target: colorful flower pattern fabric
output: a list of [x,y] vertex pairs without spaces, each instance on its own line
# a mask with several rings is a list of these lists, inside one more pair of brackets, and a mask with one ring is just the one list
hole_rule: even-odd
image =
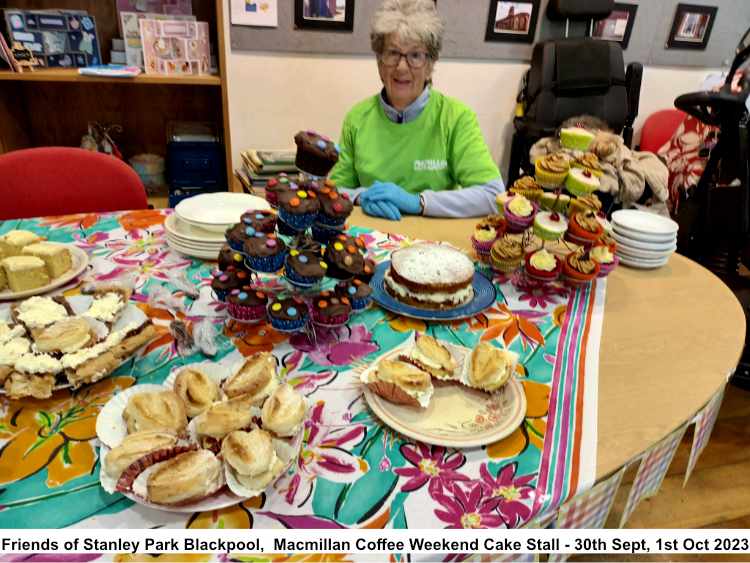
[[[477,317],[451,323],[429,324],[389,313],[375,306],[353,316],[348,326],[321,337],[314,348],[262,324],[250,327],[224,323],[224,306],[211,295],[209,281],[214,265],[173,252],[166,245],[163,222],[169,210],[84,215],[4,222],[0,234],[15,227],[33,230],[54,241],[71,242],[86,250],[92,260],[86,278],[103,281],[125,276],[135,285],[134,301],[156,324],[159,336],[112,377],[73,393],[62,390],[46,401],[0,399],[0,527],[127,527],[422,528],[490,528],[522,526],[593,484],[595,474],[580,464],[581,456],[596,457],[596,420],[583,396],[583,385],[595,387],[598,361],[594,361],[601,333],[601,315],[605,284],[601,282],[586,290],[516,284],[497,276],[498,303]],[[310,407],[299,457],[264,495],[223,510],[191,515],[141,509],[122,496],[105,494],[98,484],[99,462],[95,439],[95,414],[113,394],[134,384],[161,383],[175,367],[206,359],[199,353],[182,356],[168,326],[177,319],[189,327],[207,317],[215,323],[218,351],[214,360],[245,356],[268,349],[278,357],[282,377],[308,398]],[[414,442],[385,427],[367,408],[355,369],[405,341],[416,330],[442,339],[469,347],[486,340],[521,355],[516,377],[523,383],[528,405],[524,424],[510,436],[486,447],[460,450]],[[412,242],[404,237],[354,229],[366,239],[369,254],[378,261]],[[184,276],[199,288],[196,300],[173,287],[174,276]],[[278,280],[263,278],[265,289],[276,288]]]

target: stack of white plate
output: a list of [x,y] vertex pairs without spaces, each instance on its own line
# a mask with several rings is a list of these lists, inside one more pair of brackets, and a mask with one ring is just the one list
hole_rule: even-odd
[[617,211],[612,215],[613,237],[617,244],[617,254],[621,263],[628,266],[645,269],[657,268],[665,265],[677,247],[677,238],[678,224],[669,218],[639,210],[628,209]]
[[264,199],[247,194],[224,192],[218,192],[198,195],[181,201],[175,208],[175,213],[169,216],[165,222],[165,227],[168,245],[173,249],[183,254],[208,260],[216,260],[225,240],[224,234],[226,230],[239,221],[242,214],[249,210],[266,210],[271,208]]

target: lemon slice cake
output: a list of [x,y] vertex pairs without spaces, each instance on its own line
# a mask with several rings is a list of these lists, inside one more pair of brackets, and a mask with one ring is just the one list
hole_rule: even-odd
[[39,242],[24,247],[22,251],[22,255],[36,256],[44,261],[50,278],[57,278],[72,268],[72,258],[69,249],[63,245],[46,242]]
[[0,237],[0,254],[6,257],[17,256],[21,254],[24,247],[42,241],[41,237],[30,231],[22,230],[11,230]]
[[4,291],[7,287],[7,278],[4,270],[1,266],[0,269],[0,291]]
[[12,291],[19,292],[38,288],[48,284],[50,282],[50,278],[43,260],[35,256],[21,256],[15,255],[2,260],[1,264],[7,278],[8,285]]

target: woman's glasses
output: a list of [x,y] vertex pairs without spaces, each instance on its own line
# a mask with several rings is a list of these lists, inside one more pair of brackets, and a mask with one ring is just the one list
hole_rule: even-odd
[[428,53],[421,51],[414,51],[407,53],[391,49],[383,52],[379,57],[382,64],[387,67],[395,67],[399,65],[402,57],[405,58],[409,67],[416,69],[423,67],[426,63],[429,57]]

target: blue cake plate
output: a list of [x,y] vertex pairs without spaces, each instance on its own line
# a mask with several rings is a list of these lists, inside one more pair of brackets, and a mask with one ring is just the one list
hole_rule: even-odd
[[390,260],[378,265],[370,284],[373,290],[372,299],[385,309],[403,316],[428,321],[452,321],[470,317],[479,314],[493,305],[497,299],[496,290],[492,282],[481,273],[475,272],[472,284],[474,291],[474,298],[467,304],[450,309],[436,310],[422,309],[399,302],[388,293],[384,286],[384,275],[390,266]]

